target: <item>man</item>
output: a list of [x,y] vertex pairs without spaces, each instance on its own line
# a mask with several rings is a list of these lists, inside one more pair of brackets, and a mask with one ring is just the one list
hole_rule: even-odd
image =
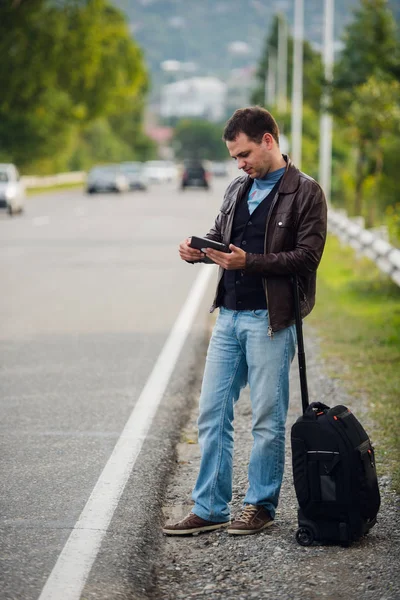
[[[223,136],[231,156],[246,174],[238,177],[228,186],[220,212],[206,237],[229,245],[230,254],[207,248],[204,252],[190,248],[190,237],[179,245],[180,258],[189,262],[214,262],[220,266],[216,295],[212,309],[220,308],[208,350],[200,400],[198,427],[201,452],[200,470],[193,492],[194,507],[191,513],[179,523],[165,525],[163,532],[169,535],[190,535],[227,526],[228,533],[235,535],[256,533],[271,525],[274,519],[284,470],[285,426],[289,396],[289,369],[294,356],[296,343],[294,319],[292,276],[296,273],[299,281],[302,317],[310,313],[315,303],[316,272],[325,244],[327,218],[325,197],[319,185],[312,179],[298,170],[287,156],[282,155],[279,148],[279,130],[276,122],[269,112],[257,106],[237,110],[226,124]],[[231,522],[229,505],[232,493],[232,471],[234,406],[242,389],[248,382],[250,387],[253,444],[248,471],[248,487],[241,515]]]

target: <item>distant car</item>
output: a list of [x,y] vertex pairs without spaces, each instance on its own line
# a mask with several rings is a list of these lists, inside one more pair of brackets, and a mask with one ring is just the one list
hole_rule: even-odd
[[164,161],[164,167],[166,170],[168,175],[169,181],[173,182],[177,181],[178,176],[179,172],[178,167],[173,161],[166,161],[168,160]]
[[19,172],[14,164],[2,163],[4,164],[0,164],[0,208],[8,210],[6,211],[11,215],[23,212],[26,193],[25,192],[25,186],[21,180]]
[[148,179],[145,171],[145,167],[144,163],[138,162],[122,162],[121,167],[122,171],[127,178],[129,183],[130,189],[146,190],[148,186]]
[[201,187],[205,189],[209,189],[209,181],[210,175],[201,162],[194,161],[184,163],[180,186],[182,190],[188,187]]
[[87,193],[106,192],[112,191],[117,192],[129,191],[129,182],[120,165],[106,165],[104,166],[97,166],[91,169],[87,177],[86,188]]
[[223,162],[213,162],[211,165],[211,172],[214,176],[219,177],[225,177],[229,175],[228,167],[227,163]]
[[175,181],[177,177],[177,168],[175,164],[171,161],[157,160],[153,160],[145,162],[145,172],[148,179],[150,183],[167,183]]

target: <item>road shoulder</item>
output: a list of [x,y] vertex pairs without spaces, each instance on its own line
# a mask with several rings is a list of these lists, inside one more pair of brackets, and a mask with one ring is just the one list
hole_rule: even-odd
[[[298,545],[294,537],[297,526],[297,503],[292,481],[290,442],[290,428],[300,413],[301,402],[296,358],[291,371],[291,400],[287,425],[285,474],[275,525],[262,533],[254,536],[233,537],[222,531],[186,538],[164,537],[159,559],[156,591],[152,598],[162,600],[208,597],[230,599],[273,598],[277,600],[315,599],[323,597],[329,600],[358,600],[365,599],[394,600],[400,597],[399,567],[400,545],[400,520],[398,497],[391,491],[389,477],[380,477],[382,504],[378,523],[367,536],[350,547],[320,546],[305,548]],[[163,507],[166,520],[180,519],[192,509],[191,492],[198,471],[200,455],[196,429],[197,407],[195,407],[177,445],[176,471],[171,477]],[[340,402],[349,406],[369,431],[371,427],[365,404],[357,398],[356,404],[342,391],[338,382],[326,376],[323,362],[320,357],[317,338],[311,329],[306,328],[306,349],[308,360],[308,374],[311,400],[320,400],[331,406]],[[232,515],[238,514],[246,490],[248,461],[252,440],[250,432],[251,416],[248,389],[246,389],[238,403],[235,416],[235,447]]]

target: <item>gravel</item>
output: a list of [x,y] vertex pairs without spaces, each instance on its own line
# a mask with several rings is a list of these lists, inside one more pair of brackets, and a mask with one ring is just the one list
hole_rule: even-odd
[[[291,399],[287,425],[287,447],[285,472],[275,524],[260,534],[249,536],[230,536],[223,530],[187,537],[165,537],[156,568],[156,584],[152,596],[156,600],[173,600],[193,598],[230,599],[312,600],[322,598],[333,600],[400,600],[400,556],[399,499],[392,490],[389,476],[380,476],[380,485],[382,501],[378,524],[365,537],[348,548],[337,546],[323,546],[301,547],[295,540],[297,525],[297,503],[292,481],[290,442],[290,427],[300,413],[301,402],[296,359],[291,369]],[[200,455],[196,431],[197,406],[195,406],[177,448],[176,470],[169,483],[163,509],[167,521],[178,520],[187,514],[192,506],[191,493],[198,471]],[[313,331],[306,328],[307,367],[311,401],[320,400],[331,406],[340,403],[348,405],[363,423],[368,432],[373,430],[373,423],[369,420],[366,401],[354,400],[341,390],[339,382],[328,377],[319,354],[317,337]],[[234,516],[240,511],[247,484],[247,467],[251,446],[251,413],[248,389],[245,389],[237,405],[235,417],[235,447],[232,510]]]

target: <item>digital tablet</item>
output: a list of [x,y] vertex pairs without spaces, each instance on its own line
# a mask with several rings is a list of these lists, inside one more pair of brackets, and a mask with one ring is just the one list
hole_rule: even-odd
[[229,253],[230,251],[227,245],[207,238],[192,236],[191,238],[190,247],[197,249],[202,250],[206,248],[211,248],[225,253]]

